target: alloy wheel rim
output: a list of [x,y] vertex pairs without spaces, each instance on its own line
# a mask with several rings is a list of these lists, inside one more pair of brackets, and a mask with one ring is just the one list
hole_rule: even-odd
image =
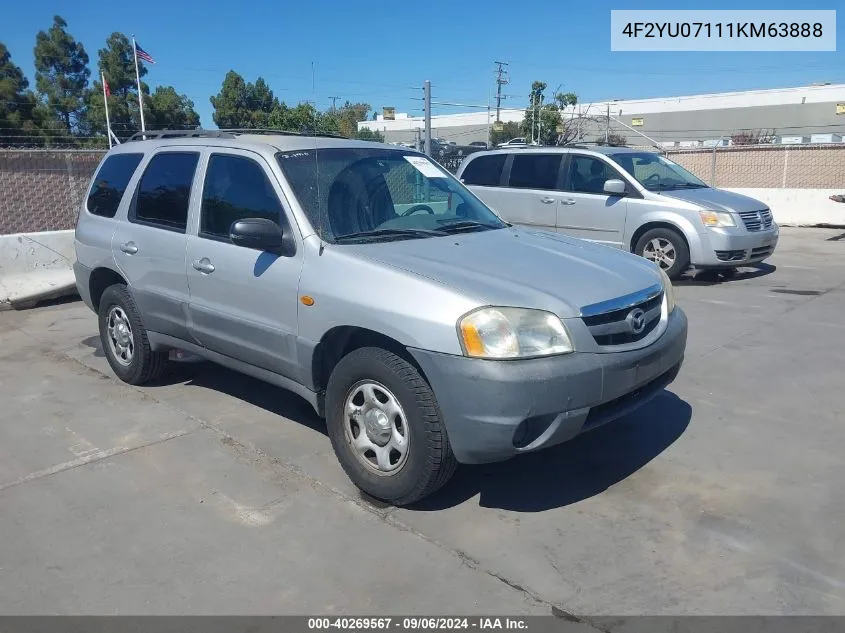
[[651,240],[646,244],[642,255],[647,259],[657,264],[664,270],[671,268],[676,263],[677,253],[674,244],[666,238],[657,237]]
[[120,364],[124,366],[129,366],[132,362],[134,354],[134,339],[130,321],[124,310],[119,306],[112,306],[107,317],[107,337],[110,349],[115,360]]

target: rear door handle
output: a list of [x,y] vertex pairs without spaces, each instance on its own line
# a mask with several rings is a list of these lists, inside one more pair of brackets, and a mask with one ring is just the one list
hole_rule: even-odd
[[207,257],[202,259],[193,261],[192,265],[194,269],[200,272],[205,274],[209,274],[214,272],[215,268]]
[[555,198],[546,196],[546,197],[541,198],[541,202],[545,204],[549,204],[554,203],[556,199]]
[[564,199],[560,201],[563,203],[561,204],[568,205],[574,205],[576,202],[576,200],[572,199]]
[[127,254],[134,254],[138,252],[138,247],[134,242],[130,241],[120,245],[121,251]]

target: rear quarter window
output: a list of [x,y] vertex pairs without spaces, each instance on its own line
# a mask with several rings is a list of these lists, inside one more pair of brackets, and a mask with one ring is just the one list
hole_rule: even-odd
[[143,153],[121,153],[108,157],[95,175],[93,186],[86,202],[86,208],[92,214],[109,218],[114,217],[132,176],[143,158]]
[[497,155],[480,156],[470,161],[461,176],[461,181],[468,185],[489,186],[496,186],[500,184],[501,175],[507,156],[506,154],[495,154]]

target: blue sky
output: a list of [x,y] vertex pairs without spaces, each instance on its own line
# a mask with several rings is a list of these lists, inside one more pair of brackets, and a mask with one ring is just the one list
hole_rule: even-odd
[[[370,103],[373,107],[394,106],[399,111],[422,114],[422,81],[432,80],[434,101],[486,105],[495,93],[493,60],[509,61],[510,81],[503,106],[524,108],[531,82],[536,79],[577,94],[580,101],[639,98],[804,85],[816,82],[845,82],[845,56],[841,40],[838,52],[772,53],[627,53],[610,51],[610,10],[643,8],[642,3],[625,0],[564,3],[559,0],[542,0],[521,2],[440,0],[356,3],[254,0],[222,3],[194,0],[146,0],[142,2],[31,0],[15,3],[4,12],[11,18],[0,27],[0,38],[9,48],[14,60],[33,81],[32,50],[37,30],[48,28],[56,12],[68,20],[68,31],[83,43],[92,60],[92,75],[96,73],[97,51],[114,30],[134,35],[156,62],[145,79],[150,85],[169,84],[192,99],[205,127],[213,127],[209,96],[217,93],[225,73],[232,68],[251,81],[263,75],[279,98],[290,103],[314,99],[322,109],[331,105],[330,96]],[[748,0],[738,7],[735,2],[709,1],[699,5],[704,9],[795,9],[797,4],[781,0]],[[834,9],[838,2],[801,2],[802,9]],[[678,9],[678,0],[649,2],[648,9]],[[469,110],[452,106],[435,106],[434,114]],[[836,30],[842,32],[842,10]]]

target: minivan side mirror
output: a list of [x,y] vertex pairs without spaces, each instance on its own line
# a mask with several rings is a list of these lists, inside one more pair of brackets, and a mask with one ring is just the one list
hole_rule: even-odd
[[620,196],[624,196],[626,193],[626,185],[623,180],[617,179],[610,179],[605,181],[603,189],[605,193],[612,195]]
[[265,218],[246,218],[233,222],[230,228],[230,239],[234,245],[266,251],[278,251],[283,244],[283,231],[277,223]]

